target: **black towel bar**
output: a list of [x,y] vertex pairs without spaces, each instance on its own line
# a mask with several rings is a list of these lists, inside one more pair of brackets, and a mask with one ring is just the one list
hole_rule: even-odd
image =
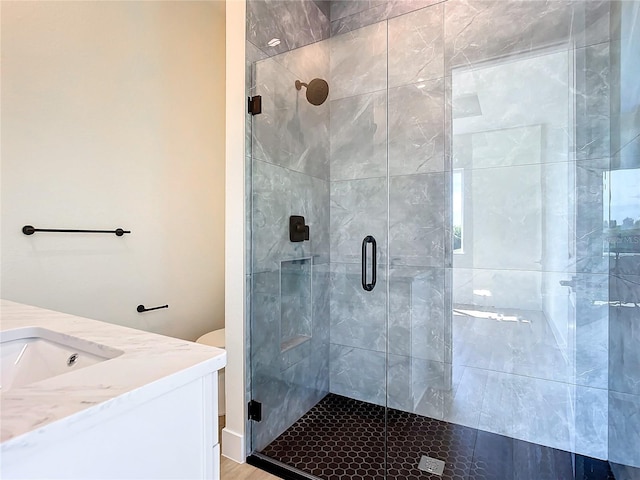
[[37,229],[30,225],[25,225],[22,229],[23,234],[27,235],[31,235],[37,232],[48,232],[71,233],[105,233],[114,234],[117,236],[122,236],[125,234],[129,234],[132,232],[124,229],[118,228],[114,230],[91,230],[69,229]]

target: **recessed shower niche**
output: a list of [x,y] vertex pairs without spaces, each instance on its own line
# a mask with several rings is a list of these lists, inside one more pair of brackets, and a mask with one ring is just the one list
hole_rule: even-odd
[[310,345],[309,341],[312,335],[312,261],[310,257],[285,261],[281,261],[280,276],[280,346],[282,357],[282,367],[287,368],[296,363],[307,356]]

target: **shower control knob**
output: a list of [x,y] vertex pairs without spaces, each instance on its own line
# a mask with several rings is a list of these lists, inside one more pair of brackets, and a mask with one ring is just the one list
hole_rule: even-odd
[[302,216],[290,216],[289,223],[289,237],[291,242],[301,242],[309,239],[309,226],[305,224],[305,218]]

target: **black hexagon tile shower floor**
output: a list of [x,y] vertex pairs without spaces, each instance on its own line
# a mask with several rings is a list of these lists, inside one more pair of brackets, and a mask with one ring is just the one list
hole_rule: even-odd
[[[592,480],[614,480],[607,462],[586,457],[402,411],[388,409],[386,417],[384,407],[333,394],[329,394],[285,432],[264,449],[262,454],[299,470],[327,480],[495,480],[562,480],[569,479]],[[422,456],[445,461],[444,473],[440,476],[417,469]],[[388,431],[385,441],[385,423]]]

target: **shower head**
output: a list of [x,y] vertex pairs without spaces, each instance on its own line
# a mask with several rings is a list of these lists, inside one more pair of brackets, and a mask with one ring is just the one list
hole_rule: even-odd
[[309,82],[309,84],[295,80],[295,86],[297,90],[301,90],[302,86],[307,87],[306,96],[307,100],[312,104],[318,106],[324,103],[328,97],[329,89],[328,83],[324,79],[315,78]]

